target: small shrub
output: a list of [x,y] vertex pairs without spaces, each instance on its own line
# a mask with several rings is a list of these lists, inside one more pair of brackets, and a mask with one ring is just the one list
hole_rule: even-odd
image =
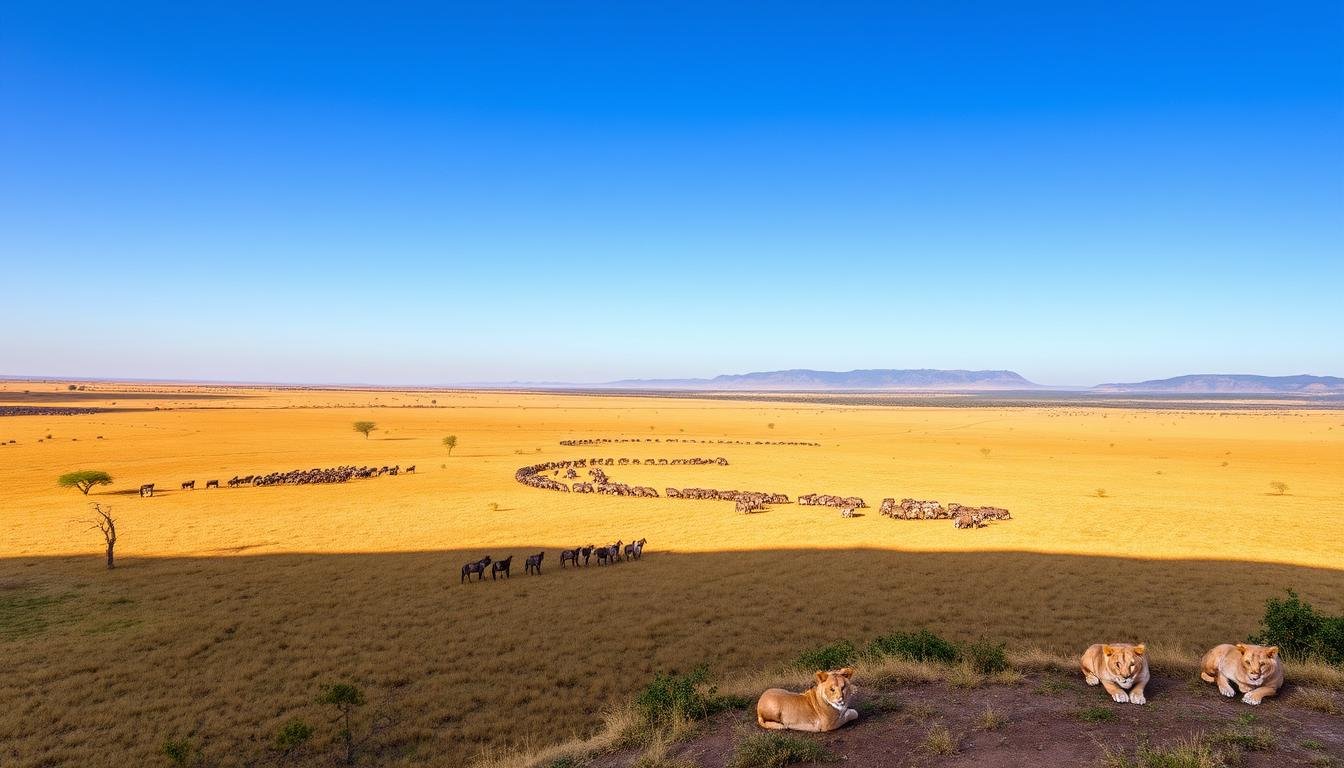
[[994,731],[999,729],[1007,722],[1007,718],[987,704],[985,709],[977,719],[977,726],[983,730]]
[[287,754],[297,749],[306,743],[311,737],[314,730],[312,726],[295,717],[284,724],[277,732],[273,740],[273,746],[275,750]]
[[643,724],[656,727],[670,727],[686,721],[699,720],[725,708],[724,700],[718,697],[716,688],[703,689],[708,679],[708,668],[702,664],[684,675],[675,673],[659,674],[643,689],[636,700],[636,710]]
[[191,764],[196,750],[187,738],[170,738],[165,740],[161,748],[161,752],[175,766],[184,767]]
[[972,689],[977,688],[984,684],[984,677],[968,664],[960,664],[948,670],[946,678],[949,685],[956,688]]
[[1108,495],[1106,490],[1103,488],[1098,488],[1094,490],[1094,495],[1098,498],[1107,498]]
[[1274,481],[1268,484],[1275,491],[1275,495],[1284,495],[1288,490],[1289,486],[1285,483],[1281,481]]
[[929,730],[920,746],[920,751],[930,755],[939,756],[947,756],[957,754],[959,750],[958,741],[946,726],[942,724],[936,724]]
[[1318,614],[1310,604],[1301,599],[1291,588],[1284,599],[1272,598],[1267,600],[1260,633],[1250,638],[1253,643],[1277,645],[1285,655],[1300,659],[1315,655],[1331,664],[1344,664],[1344,616],[1335,617]]
[[499,511],[500,505],[496,502],[490,502],[487,506],[490,511],[495,512]]
[[987,448],[980,448],[979,451],[981,455],[985,458],[989,458],[991,454],[991,449]]
[[925,628],[913,633],[897,632],[879,636],[870,643],[869,652],[879,656],[893,656],[913,661],[925,661],[950,664],[960,661],[961,655],[956,645],[940,637]]
[[904,708],[903,713],[906,719],[915,722],[920,722],[928,720],[941,714],[940,710],[926,703],[921,702],[910,705]]
[[853,643],[847,640],[843,640],[838,642],[805,651],[797,657],[796,666],[808,670],[831,670],[838,669],[852,663],[857,655],[857,650]]
[[1080,720],[1091,723],[1106,722],[1114,719],[1115,713],[1113,709],[1102,706],[1091,706],[1078,711],[1077,715]]
[[968,645],[965,650],[965,656],[975,670],[982,674],[988,675],[1002,672],[1008,669],[1005,643],[994,643],[983,638]]
[[831,755],[824,746],[807,738],[788,734],[754,733],[740,742],[728,764],[728,768],[781,768],[785,766],[806,763],[812,763],[831,759]]

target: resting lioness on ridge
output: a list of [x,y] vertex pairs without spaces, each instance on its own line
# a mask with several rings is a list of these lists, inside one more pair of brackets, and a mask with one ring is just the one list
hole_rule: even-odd
[[1220,692],[1227,697],[1235,697],[1238,687],[1245,692],[1241,701],[1256,706],[1265,698],[1275,696],[1284,683],[1284,673],[1277,646],[1266,646],[1238,643],[1217,645],[1203,656],[1201,667],[1201,678],[1207,682],[1215,682]]
[[1093,644],[1083,654],[1079,663],[1087,684],[1093,686],[1101,684],[1116,702],[1127,702],[1142,705],[1146,703],[1144,689],[1150,677],[1145,644],[1116,643],[1112,644]]
[[816,685],[801,694],[778,688],[767,689],[757,702],[757,721],[762,728],[774,730],[794,730],[816,732],[832,731],[857,718],[859,714],[847,704],[856,688],[849,683],[854,671],[848,667],[837,670],[815,672]]

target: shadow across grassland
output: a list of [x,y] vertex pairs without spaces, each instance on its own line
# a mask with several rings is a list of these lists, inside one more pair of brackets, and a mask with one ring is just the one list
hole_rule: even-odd
[[[925,626],[960,641],[981,637],[1072,652],[1093,641],[1134,639],[1191,649],[1244,637],[1255,630],[1266,599],[1292,586],[1323,611],[1344,611],[1344,571],[1235,561],[1151,560],[1012,552],[954,553],[811,549],[669,553],[652,541],[642,561],[561,571],[556,543],[433,552],[265,555],[263,543],[241,555],[160,559],[127,557],[115,572],[100,571],[100,557],[0,558],[0,649],[11,671],[0,679],[0,700],[23,701],[40,689],[41,700],[0,720],[0,741],[16,764],[151,764],[165,736],[189,734],[219,760],[267,741],[289,716],[324,722],[315,694],[323,683],[353,679],[376,697],[395,691],[401,723],[389,735],[398,748],[435,756],[434,764],[458,764],[482,750],[531,739],[536,745],[595,729],[604,705],[626,699],[658,671],[683,670],[704,661],[720,676],[780,663],[808,648],[843,638],[863,644],[879,633]],[[512,579],[460,584],[460,565],[485,555],[514,557]],[[523,575],[523,556],[545,550],[542,577]]]

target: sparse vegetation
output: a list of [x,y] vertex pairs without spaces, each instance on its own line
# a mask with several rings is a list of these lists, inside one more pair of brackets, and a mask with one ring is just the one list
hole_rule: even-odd
[[1293,695],[1294,703],[1305,708],[1336,716],[1344,716],[1344,703],[1328,692],[1315,688],[1303,687],[1297,689]]
[[1108,496],[1106,489],[1102,488],[1096,488],[1093,493],[1094,496],[1098,498],[1107,498]]
[[945,725],[939,723],[930,728],[920,746],[920,751],[932,756],[949,756],[959,753],[959,741]]
[[353,430],[364,435],[367,440],[371,432],[377,429],[375,422],[369,421],[356,421],[353,425]]
[[1191,738],[1179,741],[1164,747],[1155,747],[1145,743],[1140,745],[1133,757],[1109,747],[1105,748],[1102,764],[1104,768],[1230,768],[1236,763],[1237,753],[1234,749],[1220,749],[1200,734]]
[[791,765],[813,763],[830,759],[831,755],[823,745],[808,738],[792,734],[756,733],[748,736],[740,742],[728,764],[728,768],[780,768]]
[[160,750],[173,766],[180,768],[186,768],[191,765],[196,758],[197,753],[192,743],[184,737],[166,739],[163,743]]
[[985,675],[997,674],[1007,670],[1009,666],[1006,655],[1006,643],[996,643],[982,638],[967,645],[965,651],[965,657],[975,671]]
[[893,656],[913,661],[924,661],[951,664],[960,660],[961,654],[957,646],[926,629],[922,629],[914,633],[896,632],[879,636],[870,643],[869,652],[879,656]]
[[992,452],[990,448],[983,447],[979,449],[980,454],[985,458],[989,458]]
[[1244,714],[1233,724],[1222,730],[1216,737],[1218,743],[1235,747],[1241,750],[1255,752],[1269,751],[1275,748],[1277,744],[1277,740],[1272,731],[1265,727],[1256,725],[1254,715]]
[[61,475],[56,482],[59,487],[73,487],[78,489],[86,496],[94,485],[110,485],[113,480],[109,473],[99,470],[80,470]]
[[292,718],[279,728],[272,741],[272,747],[280,756],[282,762],[303,747],[312,736],[314,730],[312,726],[297,718]]
[[1115,712],[1112,708],[1098,705],[1094,705],[1082,709],[1078,711],[1077,715],[1080,720],[1091,723],[1106,722],[1115,718]]
[[986,705],[986,707],[977,720],[977,725],[980,729],[988,731],[995,731],[1001,728],[1007,721],[1007,717],[993,708],[991,705]]
[[798,656],[796,664],[799,668],[810,671],[819,670],[831,670],[838,669],[853,663],[857,655],[857,650],[853,643],[847,640],[843,640],[805,651]]
[[707,666],[701,665],[683,675],[675,672],[657,675],[638,695],[635,705],[640,720],[643,724],[658,728],[676,727],[686,722],[699,720],[727,707],[727,703],[718,696],[715,688],[706,686],[709,677]]
[[450,435],[443,438],[442,443],[450,456],[458,442],[458,439],[456,435]]
[[1274,481],[1269,484],[1274,491],[1276,495],[1285,495],[1290,487],[1285,483],[1281,481]]

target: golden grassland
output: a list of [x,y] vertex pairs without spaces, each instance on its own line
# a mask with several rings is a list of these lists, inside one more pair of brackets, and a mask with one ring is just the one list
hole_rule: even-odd
[[[719,674],[770,667],[812,645],[925,626],[959,640],[985,636],[1063,654],[1100,639],[1143,639],[1181,653],[1253,632],[1266,599],[1292,586],[1323,611],[1344,609],[1344,414],[1337,411],[1198,411],[1089,408],[876,407],[555,394],[247,389],[97,384],[72,404],[142,409],[81,415],[0,417],[0,612],[1,700],[14,703],[0,723],[0,761],[26,765],[153,765],[165,736],[191,736],[216,762],[242,764],[241,754],[262,754],[278,726],[292,716],[327,722],[315,698],[321,684],[353,679],[398,716],[380,761],[455,765],[486,751],[593,734],[603,715],[659,672],[707,662]],[[874,506],[886,495],[1008,507],[1016,519],[976,531],[955,531],[947,521],[890,521],[875,512],[845,520],[832,510],[786,505],[743,517],[723,502],[612,498],[538,491],[513,482],[514,469],[533,462],[593,456],[721,456],[730,466],[611,467],[613,479],[640,484],[862,495]],[[418,473],[334,485],[177,491],[178,483],[300,468],[363,464],[417,464]],[[561,573],[558,548],[642,537],[650,541],[642,562]],[[817,441],[818,447],[665,443],[567,448],[558,441],[577,436]],[[92,499],[112,506],[119,523],[118,569],[102,571],[99,536],[77,522]],[[509,582],[458,585],[458,569],[466,559],[519,554]],[[108,470],[116,481],[85,496],[55,486],[56,475],[82,468]],[[66,398],[56,383],[0,384],[0,403],[32,403],[34,393]],[[522,576],[522,554],[547,550],[544,577]],[[359,418],[379,423],[369,440],[351,430]],[[134,494],[144,481],[164,492],[149,500]],[[460,439],[450,457],[439,442],[448,433]]]

